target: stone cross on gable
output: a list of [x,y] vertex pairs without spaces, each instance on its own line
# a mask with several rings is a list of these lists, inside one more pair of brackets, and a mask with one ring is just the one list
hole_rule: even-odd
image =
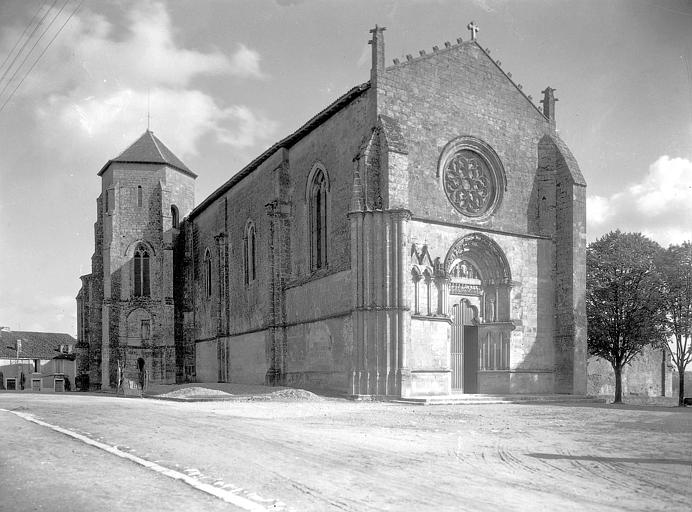
[[467,29],[471,31],[471,40],[475,40],[476,39],[476,35],[479,30],[479,28],[475,23],[475,21],[473,21],[467,25]]

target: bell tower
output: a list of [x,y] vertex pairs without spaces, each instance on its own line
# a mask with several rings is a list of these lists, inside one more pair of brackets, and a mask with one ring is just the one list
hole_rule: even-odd
[[[102,290],[100,347],[91,346],[92,352],[100,350],[100,357],[93,358],[100,368],[101,389],[115,386],[119,367],[128,375],[138,375],[154,383],[174,383],[176,374],[175,333],[175,304],[173,288],[174,264],[173,252],[179,234],[180,222],[194,208],[194,184],[197,176],[148,129],[142,136],[117,157],[108,161],[98,173],[102,180],[102,192],[98,202],[99,208],[96,230],[96,249],[91,279],[102,281]],[[92,337],[92,345],[98,337],[95,332]]]

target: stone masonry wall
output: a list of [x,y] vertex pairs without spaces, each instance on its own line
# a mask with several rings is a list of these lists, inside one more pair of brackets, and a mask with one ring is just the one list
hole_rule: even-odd
[[[109,383],[102,382],[102,386],[114,385],[118,362],[125,362],[127,370],[136,371],[138,358],[143,357],[151,382],[174,382],[176,373],[175,350],[175,323],[173,293],[173,245],[178,231],[171,226],[171,205],[176,205],[181,216],[190,212],[194,202],[194,178],[164,166],[140,164],[127,164],[113,163],[103,175],[102,185],[104,198],[110,191],[115,202],[107,212],[104,207],[99,214],[104,219],[103,250],[108,263],[104,267],[103,279],[108,323],[108,352],[102,372],[107,372]],[[136,245],[140,240],[150,248],[150,297],[135,297],[133,293],[133,259]],[[132,349],[133,333],[128,333],[128,318],[133,314],[150,319],[150,338],[137,345],[140,349]],[[142,194],[142,205],[137,204],[139,186]]]
[[[661,350],[650,347],[646,347],[642,353],[633,359],[630,365],[626,365],[623,370],[622,383],[623,397],[632,396],[672,396],[672,369],[667,365],[663,371],[662,366],[662,355]],[[615,378],[611,363],[601,358],[592,355],[588,360],[588,395],[614,395],[615,389]]]
[[[283,337],[281,323],[283,315],[291,316],[291,325],[314,321],[319,311],[305,311],[292,302],[283,300],[284,286],[290,286],[293,296],[305,287],[319,293],[310,299],[316,304],[333,303],[334,290],[313,284],[350,268],[350,227],[347,215],[349,209],[353,159],[357,154],[366,134],[364,115],[365,104],[363,98],[355,100],[306,135],[285,153],[279,150],[215,201],[194,216],[191,229],[194,272],[192,288],[195,334],[198,344],[223,336],[229,340],[218,345],[220,351],[228,350],[227,371],[220,369],[218,374],[231,381],[250,378],[241,374],[243,362],[252,353],[252,364],[256,366],[256,348],[244,347],[242,343],[257,343],[257,335],[266,330],[265,344],[266,370],[270,370],[276,347]],[[327,224],[328,242],[327,266],[314,272],[309,267],[309,242],[307,200],[308,179],[315,165],[323,166],[329,181],[328,218]],[[249,220],[255,225],[257,239],[256,252],[257,279],[245,285],[244,243],[245,227]],[[206,296],[202,267],[207,248],[212,256],[212,295]],[[221,235],[224,241],[228,264],[227,275],[223,276],[216,249]],[[228,315],[228,332],[218,328],[224,315]],[[222,293],[224,279],[228,279],[228,295]],[[292,361],[291,365],[304,368],[304,361]],[[340,360],[336,365],[341,372],[347,364]],[[226,356],[219,351],[218,357],[222,361]],[[276,309],[289,308],[284,314]],[[209,350],[205,350],[205,361],[209,356]],[[348,307],[340,313],[349,313]]]
[[[378,111],[405,141],[406,153],[398,158],[408,166],[405,173],[397,163],[386,180],[392,203],[411,211],[413,220],[426,223],[425,228],[412,230],[417,245],[430,244],[441,233],[451,232],[436,250],[444,253],[455,239],[475,228],[496,240],[505,252],[512,269],[512,320],[519,320],[519,326],[511,334],[512,371],[538,371],[530,380],[523,377],[509,380],[514,392],[530,383],[538,393],[553,390],[553,371],[563,380],[559,392],[585,392],[585,369],[579,358],[584,359],[585,323],[583,319],[583,294],[579,284],[583,266],[584,210],[582,205],[583,179],[572,157],[558,138],[550,122],[475,42],[467,42],[386,68],[377,79]],[[461,136],[472,136],[490,145],[501,161],[506,181],[501,202],[492,215],[475,218],[462,215],[450,203],[445,194],[439,170],[441,154],[449,142]],[[554,139],[552,161],[547,163],[539,159],[539,146],[546,137]],[[556,259],[565,258],[562,281],[557,278]],[[555,320],[557,300],[565,305],[565,314]],[[560,361],[555,360],[556,344],[562,347]],[[558,339],[557,332],[567,331],[569,339]]]
[[[409,149],[409,174],[401,179],[408,179],[409,207],[414,216],[455,223],[463,223],[491,229],[523,233],[535,233],[535,188],[537,161],[536,144],[550,128],[549,122],[539,112],[475,43],[470,42],[388,68],[379,79],[378,98],[380,112],[397,120]],[[439,156],[447,143],[461,135],[470,135],[483,140],[495,150],[504,166],[507,182],[504,198],[495,214],[485,220],[479,221],[463,216],[450,205],[444,193],[438,173]],[[399,185],[395,181],[390,187]]]

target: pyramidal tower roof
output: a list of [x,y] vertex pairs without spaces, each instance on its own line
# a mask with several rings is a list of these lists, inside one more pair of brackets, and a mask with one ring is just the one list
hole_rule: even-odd
[[108,161],[99,172],[100,177],[112,163],[163,164],[176,169],[194,178],[198,177],[180,159],[157,138],[150,130],[146,130],[143,135],[118,156]]

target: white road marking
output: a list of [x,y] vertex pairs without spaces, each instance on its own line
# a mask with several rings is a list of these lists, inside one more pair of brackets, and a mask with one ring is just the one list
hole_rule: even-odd
[[117,456],[129,460],[156,472],[174,479],[182,481],[194,488],[248,511],[257,512],[266,512],[268,509],[250,500],[221,488],[202,482],[197,479],[180,472],[167,468],[155,463],[122,451],[116,447],[105,444],[65,428],[42,421],[29,414],[0,408],[0,411],[11,413],[26,420],[51,429]]

